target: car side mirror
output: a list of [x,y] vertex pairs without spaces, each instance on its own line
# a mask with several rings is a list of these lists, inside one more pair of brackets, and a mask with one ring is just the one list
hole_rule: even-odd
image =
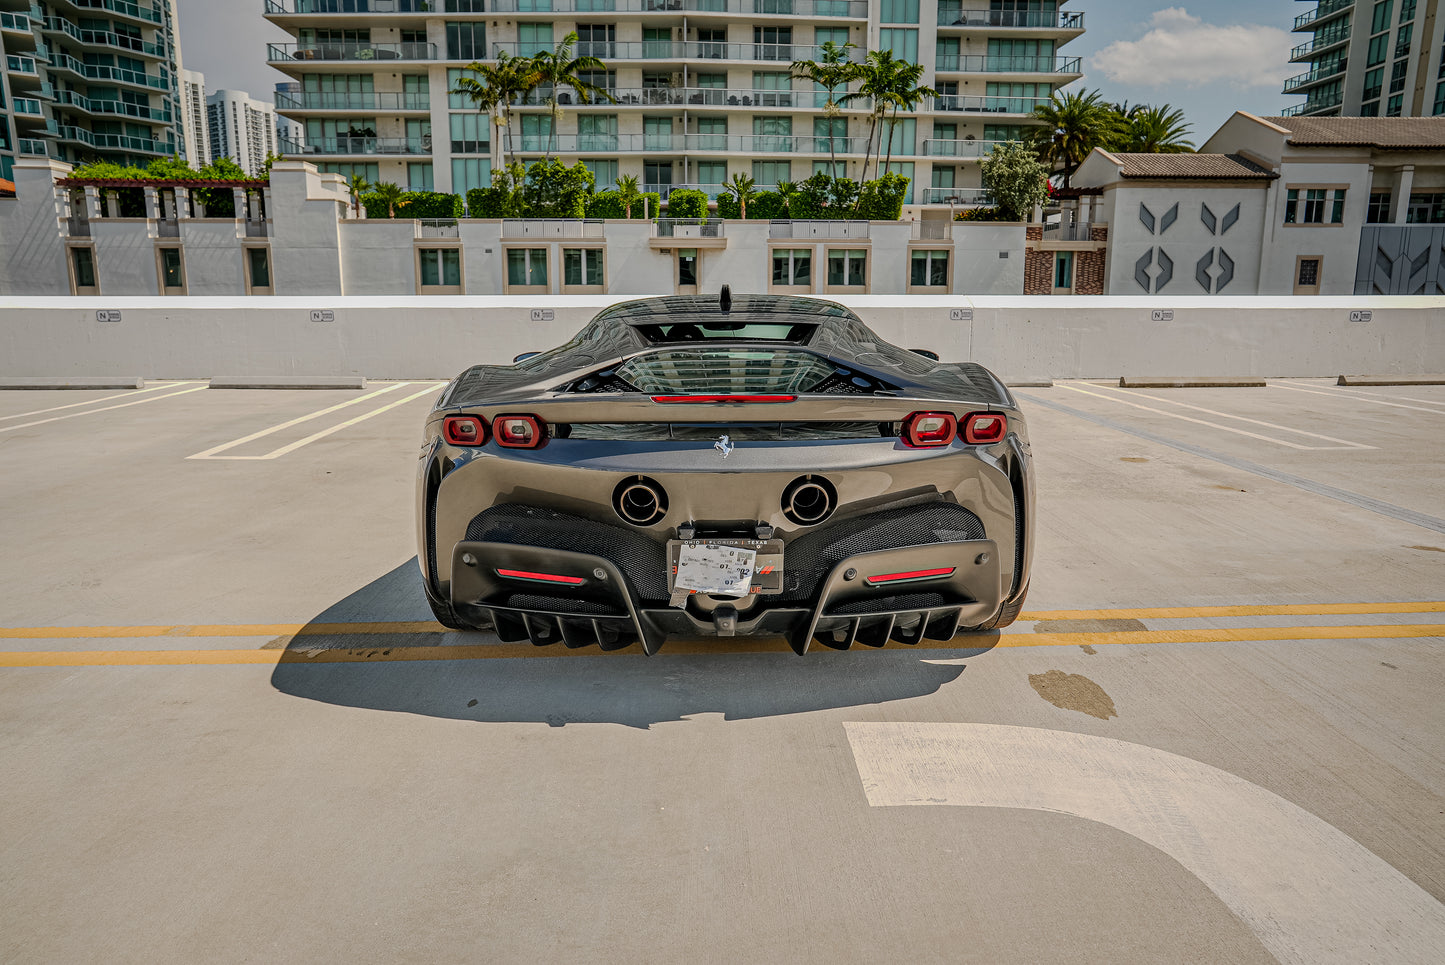
[[515,364],[525,360],[536,356],[540,354],[539,352],[524,352],[514,357],[513,364]]
[[931,350],[919,348],[912,348],[910,351],[936,362],[940,360],[939,354]]

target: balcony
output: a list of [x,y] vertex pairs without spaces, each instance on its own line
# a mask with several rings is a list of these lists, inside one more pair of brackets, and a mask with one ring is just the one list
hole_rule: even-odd
[[39,139],[18,138],[17,143],[18,153],[22,156],[45,157],[57,157],[58,153],[50,141]]
[[[639,134],[559,134],[554,137],[529,134],[514,138],[513,147],[517,153],[532,154],[548,152],[563,154],[672,152],[759,154],[789,154],[830,155],[829,138],[825,136],[801,135],[659,134]],[[832,137],[832,153],[862,155],[866,148],[866,137]]]
[[425,112],[430,110],[429,93],[424,91],[408,92],[333,92],[310,91],[294,92],[276,91],[275,104],[278,110],[301,111],[330,111],[335,110],[377,112]]
[[434,61],[438,59],[438,45],[427,43],[318,42],[303,44],[297,43],[267,44],[267,59],[274,64],[283,64],[295,61],[366,62],[379,61]]
[[[563,90],[558,93],[558,104],[562,106],[586,106],[612,108],[616,106],[741,107],[771,107],[795,109],[812,109],[825,107],[827,100],[826,92],[807,90],[765,90],[730,88],[654,87],[650,88],[610,88],[609,93],[616,99],[615,104],[599,98],[586,105],[579,105],[575,91]],[[546,106],[550,95],[547,90],[535,90],[514,100],[513,106]],[[868,100],[858,100],[849,103],[842,109],[864,111],[868,109]]]
[[1024,116],[1032,114],[1037,107],[1049,105],[1049,99],[1036,97],[1010,97],[963,95],[943,95],[930,99],[930,107],[933,112],[998,113]]
[[501,235],[504,240],[523,239],[532,239],[541,240],[548,239],[605,238],[605,225],[601,219],[505,219],[502,223]]
[[920,204],[991,205],[992,200],[986,188],[952,187],[922,187],[920,191]]
[[169,124],[173,122],[173,115],[169,110],[133,104],[117,100],[105,100],[88,98],[73,91],[55,91],[55,102],[82,112],[94,115],[130,117],[150,121],[154,123]]
[[16,55],[6,55],[6,71],[12,74],[34,77],[38,79],[39,75],[35,59],[30,57],[23,57]]
[[105,80],[169,92],[171,88],[171,81],[166,78],[138,71],[115,67],[88,65],[67,54],[57,53],[51,67],[57,71],[66,71],[87,80]]
[[923,143],[923,155],[931,157],[977,159],[989,155],[995,145],[1007,143],[1003,141],[968,139],[925,139]]
[[[682,190],[694,190],[704,192],[710,201],[716,201],[720,196],[729,193],[723,183],[684,183],[650,187],[649,190],[657,190],[663,201],[667,200],[670,193]],[[760,189],[771,189],[764,186],[754,186]]]
[[769,223],[769,239],[868,239],[870,224],[865,221],[823,220],[776,220]]
[[1326,66],[1317,67],[1308,72],[1287,79],[1284,84],[1283,93],[1291,93],[1328,78],[1342,74],[1346,71],[1347,61],[1342,58],[1338,63]]
[[869,14],[867,0],[496,0],[488,5],[488,12],[508,13],[561,12],[595,13],[602,12],[646,13],[659,12],[785,16],[811,18],[839,17],[865,20]]
[[[652,237],[685,240],[717,239],[725,237],[725,224],[723,220],[714,218],[700,219],[680,219],[658,218],[653,224]],[[673,190],[678,190],[674,185]]]
[[1343,101],[1343,95],[1341,91],[1335,90],[1323,97],[1316,99],[1310,99],[1303,103],[1285,109],[1281,112],[1282,116],[1306,116],[1325,112],[1340,106]]
[[416,238],[446,238],[455,239],[460,237],[458,220],[454,219],[420,219],[415,222]]
[[[787,63],[797,60],[819,59],[824,55],[821,47],[796,44],[740,44],[688,41],[590,42],[578,45],[609,61],[737,61]],[[510,55],[528,57],[537,52],[537,45],[509,42],[493,44],[494,53],[505,52]],[[861,62],[864,56],[859,49],[849,51],[851,61]]]
[[107,48],[145,54],[149,56],[163,59],[168,57],[167,48],[162,44],[146,43],[138,38],[109,31],[82,29],[67,19],[56,17],[51,17],[46,20],[44,29],[50,32],[63,34],[77,43],[88,46]]
[[1292,62],[1307,58],[1331,48],[1347,43],[1351,36],[1351,31],[1347,26],[1342,29],[1332,27],[1323,31],[1318,32],[1312,41],[1299,45],[1292,49],[1289,60]]
[[71,0],[78,7],[93,9],[102,9],[118,15],[144,21],[151,24],[158,25],[164,24],[165,19],[161,11],[149,6],[142,6],[129,0]]
[[32,29],[28,13],[20,13],[0,12],[0,31],[15,32],[28,36],[32,36]]
[[1058,222],[1050,222],[1043,225],[1043,240],[1058,242],[1093,241],[1092,231],[1095,223],[1089,222],[1072,222],[1065,224]]
[[15,97],[12,102],[13,111],[18,121],[28,116],[35,117],[43,117],[43,105],[39,99]]
[[954,222],[947,220],[916,220],[911,222],[910,240],[941,241],[952,241],[953,235]]
[[283,0],[265,0],[265,15],[306,14],[330,14],[334,13],[350,15],[363,14],[432,13],[442,12],[444,5],[441,0]]
[[133,152],[160,155],[176,154],[178,147],[174,140],[163,141],[158,139],[124,135],[95,133],[80,127],[66,125],[59,128],[58,136],[60,140],[80,143],[96,149]]
[[1310,26],[1318,21],[1323,21],[1336,14],[1354,6],[1354,0],[1323,0],[1316,9],[1294,18],[1293,31],[1299,31],[1312,28]]
[[280,138],[281,153],[285,155],[369,156],[384,155],[431,155],[432,141],[429,135],[418,137],[380,137],[368,136],[308,137],[304,144],[287,138]]
[[1015,11],[983,9],[962,9],[959,3],[950,3],[945,0],[937,5],[937,25],[946,27],[1031,28],[1073,30],[1084,31],[1084,14],[1078,11],[1026,10]]
[[1077,57],[1047,56],[1025,57],[990,57],[986,55],[944,55],[936,58],[935,72],[994,73],[1043,74],[1081,74],[1081,60]]

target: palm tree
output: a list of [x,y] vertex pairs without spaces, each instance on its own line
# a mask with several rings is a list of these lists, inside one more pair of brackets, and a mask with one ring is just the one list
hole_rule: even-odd
[[404,192],[397,184],[390,182],[381,182],[374,185],[374,197],[387,207],[387,218],[395,218],[397,208]]
[[463,75],[448,93],[469,97],[477,110],[489,116],[493,132],[506,127],[503,163],[508,164],[512,162],[511,108],[515,99],[529,93],[538,86],[539,81],[531,58],[514,57],[504,50],[498,52],[495,66],[475,61],[463,68]]
[[747,217],[746,208],[748,201],[756,198],[755,181],[751,176],[739,172],[734,174],[732,179],[723,186],[735,197],[739,204],[740,216],[744,221]]
[[569,33],[550,51],[542,51],[530,59],[539,86],[546,88],[548,105],[552,123],[546,156],[549,161],[555,148],[557,132],[562,112],[558,106],[557,97],[558,88],[564,85],[574,89],[580,104],[591,104],[597,97],[616,104],[616,97],[607,89],[583,79],[582,74],[593,71],[604,71],[607,65],[595,56],[572,56],[579,35],[574,31]]
[[347,178],[347,184],[356,217],[360,217],[361,213],[360,202],[361,195],[373,186],[362,175],[354,173]]
[[842,113],[834,95],[838,87],[846,88],[849,83],[859,77],[859,65],[852,62],[849,51],[857,46],[850,42],[841,45],[829,40],[822,45],[823,58],[819,61],[795,61],[790,65],[793,78],[807,80],[827,90],[827,100],[824,106],[824,114],[829,122],[828,138],[830,154],[829,177],[836,177],[836,154],[831,121]]
[[1191,132],[1190,126],[1185,120],[1182,110],[1174,109],[1167,104],[1157,107],[1138,107],[1128,118],[1128,126],[1121,147],[1125,151],[1139,153],[1188,153],[1195,150],[1194,145],[1186,138]]
[[869,162],[875,135],[890,106],[889,95],[898,85],[897,79],[899,70],[905,63],[894,58],[890,49],[868,51],[866,61],[858,67],[858,75],[861,82],[857,90],[846,93],[839,99],[839,103],[844,105],[860,100],[871,102],[870,128],[865,146],[865,160],[859,183],[866,182]]
[[782,201],[783,207],[788,216],[792,217],[791,204],[794,198],[800,194],[798,186],[793,181],[780,181],[776,187],[776,192]]
[[632,219],[632,207],[642,196],[639,186],[639,180],[637,176],[631,175],[617,177],[616,181],[619,198],[624,207],[626,219]]
[[888,150],[884,168],[885,174],[891,165],[891,155],[900,109],[912,112],[925,97],[937,97],[935,89],[917,84],[924,72],[924,65],[900,61],[898,70],[894,76],[894,86],[886,95],[886,99],[892,110],[888,131]]
[[1119,133],[1120,120],[1110,105],[1102,101],[1098,90],[1086,93],[1072,92],[1065,94],[1055,90],[1049,103],[1038,106],[1032,116],[1046,125],[1034,138],[1033,145],[1043,160],[1063,169],[1064,187],[1069,187],[1071,175],[1094,148],[1112,146]]

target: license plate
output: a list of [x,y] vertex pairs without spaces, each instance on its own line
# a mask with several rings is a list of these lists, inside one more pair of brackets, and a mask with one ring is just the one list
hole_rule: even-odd
[[677,592],[676,582],[681,551],[684,546],[695,547],[715,546],[720,547],[731,547],[753,551],[756,555],[749,593],[768,595],[783,592],[783,542],[777,539],[769,540],[734,538],[713,538],[715,539],[669,540],[669,560],[668,585],[670,594]]

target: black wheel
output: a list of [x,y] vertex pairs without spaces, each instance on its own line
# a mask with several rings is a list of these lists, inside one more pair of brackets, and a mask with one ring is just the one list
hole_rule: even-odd
[[460,621],[453,612],[449,604],[438,602],[427,592],[426,597],[437,622],[448,628],[456,630],[467,630],[472,628]]
[[995,617],[982,625],[960,628],[960,632],[982,632],[1005,628],[1016,621],[1023,607],[1029,587],[1025,587],[1016,600],[1003,605]]

